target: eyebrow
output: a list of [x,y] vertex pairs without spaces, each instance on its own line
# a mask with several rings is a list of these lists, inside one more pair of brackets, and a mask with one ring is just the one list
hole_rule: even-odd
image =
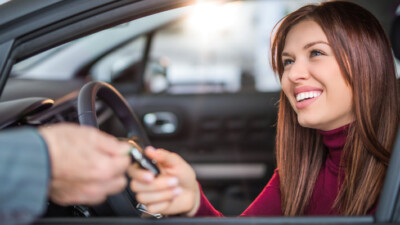
[[325,44],[329,46],[330,46],[329,43],[328,43],[324,41],[314,41],[316,42],[311,42],[307,44],[303,47],[303,49],[307,49],[313,46],[313,45],[320,44]]
[[[313,41],[315,42],[311,42],[307,44],[303,47],[304,50],[309,48],[317,44],[324,44],[330,46],[330,44],[324,41]],[[290,54],[286,52],[282,52],[281,56],[291,56]]]

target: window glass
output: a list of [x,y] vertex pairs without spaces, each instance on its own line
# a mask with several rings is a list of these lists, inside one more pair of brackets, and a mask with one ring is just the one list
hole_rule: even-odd
[[120,48],[116,51],[113,52],[100,60],[92,67],[91,74],[94,80],[97,80],[107,82],[111,82],[117,78],[124,70],[128,69],[131,65],[141,61],[143,56],[144,49],[145,43],[145,37],[140,37],[131,41],[122,48]]
[[[174,94],[195,93],[230,93],[242,91],[256,91],[265,92],[276,91],[280,89],[279,81],[271,69],[269,51],[272,31],[275,24],[286,14],[307,3],[319,2],[319,0],[285,1],[272,0],[268,1],[235,1],[227,3],[200,3],[196,5],[175,9],[141,18],[73,41],[49,50],[18,63],[14,66],[12,72],[13,76],[22,78],[67,80],[77,76],[80,71],[88,65],[93,64],[88,74],[78,75],[91,75],[92,79],[99,80],[112,83],[121,76],[144,76],[144,79],[130,79],[131,82],[144,82],[132,86],[145,85],[141,90],[152,93],[170,93]],[[150,51],[145,65],[141,65],[145,56],[146,44],[150,34],[154,34],[149,47]]]
[[[142,18],[107,29],[70,42],[51,49],[34,56],[15,64],[11,72],[12,76],[19,78],[42,79],[69,80],[79,75],[89,75],[87,74],[79,74],[81,70],[89,65],[94,64],[90,72],[93,79],[98,80],[110,81],[110,77],[118,73],[118,69],[122,69],[128,62],[132,62],[142,57],[145,42],[143,38],[144,35],[174,20],[187,11],[187,6],[170,11],[160,13],[150,16]],[[128,51],[131,59],[127,59]],[[114,73],[106,75],[107,72]],[[127,49],[121,49],[122,47]]]
[[[284,15],[311,1],[235,1],[230,3],[220,4],[204,3],[195,6],[189,16],[157,32],[156,36],[153,42],[151,53],[152,66],[146,70],[146,79],[151,92],[159,92],[164,91],[175,94],[188,93],[195,93],[253,91],[259,91],[263,92],[276,91],[280,89],[280,85],[270,66],[269,52],[272,28]],[[163,70],[154,70],[155,65]]]

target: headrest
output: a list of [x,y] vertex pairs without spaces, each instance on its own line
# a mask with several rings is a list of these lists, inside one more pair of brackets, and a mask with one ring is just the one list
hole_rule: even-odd
[[391,29],[390,37],[392,46],[394,53],[395,57],[398,59],[400,59],[400,15],[398,15],[393,22]]

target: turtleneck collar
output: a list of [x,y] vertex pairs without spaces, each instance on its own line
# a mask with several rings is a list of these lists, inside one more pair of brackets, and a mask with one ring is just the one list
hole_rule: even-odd
[[323,142],[326,147],[327,147],[328,151],[327,162],[326,161],[327,165],[328,166],[337,171],[339,170],[340,163],[342,151],[345,144],[348,132],[348,130],[349,124],[338,128],[328,131],[317,130],[323,137]]

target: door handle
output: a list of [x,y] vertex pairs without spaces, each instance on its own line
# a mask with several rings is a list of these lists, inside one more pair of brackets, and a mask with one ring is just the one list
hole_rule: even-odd
[[149,113],[146,113],[143,118],[144,125],[146,129],[154,134],[161,135],[172,134],[176,133],[178,126],[178,120],[177,116],[173,113],[169,112],[153,112]]

